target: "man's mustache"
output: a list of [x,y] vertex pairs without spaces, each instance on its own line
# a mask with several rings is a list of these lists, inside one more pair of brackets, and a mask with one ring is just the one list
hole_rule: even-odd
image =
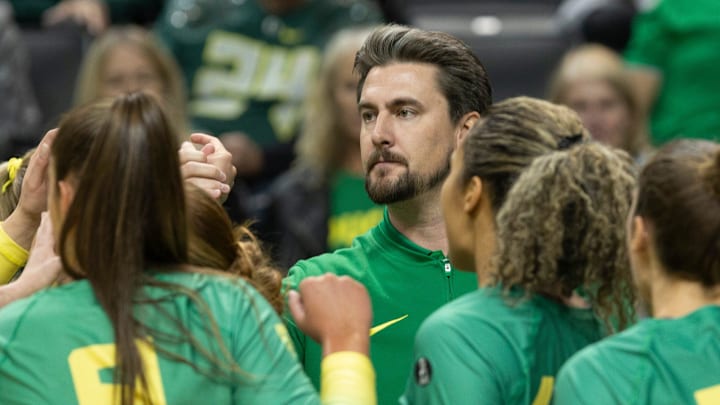
[[386,149],[375,149],[370,155],[366,165],[366,172],[373,168],[372,167],[378,163],[384,162],[393,163],[399,163],[407,166],[407,160],[402,156]]

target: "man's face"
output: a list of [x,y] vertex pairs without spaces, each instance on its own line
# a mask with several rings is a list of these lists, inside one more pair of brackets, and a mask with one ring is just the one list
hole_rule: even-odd
[[360,97],[359,107],[362,124],[360,139],[362,159],[366,174],[366,189],[371,199],[378,204],[387,204],[407,200],[439,187],[449,172],[450,160],[458,129],[450,120],[447,100],[437,87],[437,68],[429,64],[415,63],[397,63],[372,68],[366,78]]

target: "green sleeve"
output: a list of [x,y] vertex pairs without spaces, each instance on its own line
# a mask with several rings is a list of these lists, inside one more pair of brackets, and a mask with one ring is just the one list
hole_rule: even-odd
[[[301,364],[305,364],[305,358],[306,336],[296,325],[288,308],[285,309],[283,316],[283,320],[287,328],[291,340],[298,358],[298,360]],[[296,289],[304,277],[304,272],[302,266],[297,264],[291,268],[283,282],[283,294],[286,295],[288,291]]]
[[[288,274],[283,281],[283,294],[286,295],[288,291],[296,289],[302,280],[310,276],[318,276],[323,274],[319,266],[312,260],[304,260],[297,263],[289,269]],[[286,308],[283,318],[299,360],[301,364],[305,364],[306,342],[308,338],[297,326],[293,320],[289,310]]]
[[658,5],[656,8],[638,15],[633,22],[632,35],[624,55],[625,59],[628,63],[661,69],[664,65],[668,49],[672,48],[672,39],[668,32],[666,25],[662,16],[662,5]]
[[[474,337],[483,336],[482,342],[474,343],[456,329],[453,324],[437,317],[430,317],[417,334],[415,342],[414,366],[409,372],[409,376],[404,395],[400,400],[400,404],[430,404],[434,405],[445,404],[503,404],[504,400],[501,368],[503,364],[497,362],[492,353],[500,348],[507,347],[508,343],[498,334],[482,330],[474,331]],[[483,351],[476,350],[482,344]]]
[[253,290],[250,296],[240,297],[238,316],[232,335],[232,348],[234,356],[243,371],[248,373],[248,383],[236,387],[233,394],[233,404],[320,404],[320,398],[295,357],[287,330],[270,305]]

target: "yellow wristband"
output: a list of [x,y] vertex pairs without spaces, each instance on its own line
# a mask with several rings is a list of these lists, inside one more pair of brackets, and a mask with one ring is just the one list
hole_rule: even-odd
[[321,400],[324,405],[373,405],[377,404],[375,382],[375,374],[372,364],[367,356],[358,352],[344,351],[331,354],[323,359],[321,366]]
[[1,222],[0,225],[0,284],[4,284],[8,283],[19,269],[26,264],[29,255],[28,251],[14,241],[5,231]]

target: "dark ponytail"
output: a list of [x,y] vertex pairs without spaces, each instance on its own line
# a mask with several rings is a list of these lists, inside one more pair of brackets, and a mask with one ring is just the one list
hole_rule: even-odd
[[[130,94],[108,102],[96,103],[70,112],[62,121],[52,149],[53,167],[56,180],[72,183],[75,195],[67,211],[60,231],[59,252],[66,272],[76,279],[85,278],[91,284],[98,301],[107,314],[114,329],[116,349],[115,382],[121,386],[121,404],[133,404],[135,392],[148,392],[136,339],[144,337],[143,329],[133,317],[133,302],[139,296],[147,269],[187,262],[187,245],[184,194],[179,168],[177,137],[158,102],[145,94]],[[136,388],[136,381],[140,382],[143,389]]]

